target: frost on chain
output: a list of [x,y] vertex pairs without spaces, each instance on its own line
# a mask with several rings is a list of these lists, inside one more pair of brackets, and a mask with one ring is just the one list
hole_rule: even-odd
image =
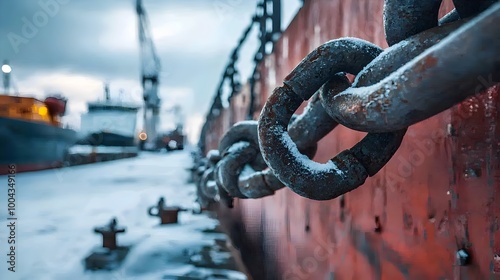
[[314,161],[310,159],[306,156],[300,153],[296,145],[290,137],[287,132],[282,132],[280,139],[283,145],[288,148],[289,151],[291,151],[292,155],[296,160],[301,168],[305,170],[310,174],[317,175],[324,173],[330,173],[334,172],[340,176],[345,177],[344,172],[337,167],[331,160],[326,163],[319,163]]
[[256,171],[248,164],[246,164],[241,171],[240,176],[241,179],[243,180],[248,177],[252,176]]
[[241,142],[237,142],[232,145],[227,149],[227,153],[235,153],[250,146],[250,143],[249,143],[245,141],[239,141]]
[[258,122],[255,120],[243,120],[245,121],[240,121],[233,126],[233,127],[235,126],[250,125],[257,125]]
[[217,150],[210,150],[207,154],[207,158],[209,158],[219,156],[219,151]]

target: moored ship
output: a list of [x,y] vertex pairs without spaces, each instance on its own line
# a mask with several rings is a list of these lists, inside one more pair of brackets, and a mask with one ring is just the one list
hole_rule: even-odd
[[106,84],[104,89],[105,95],[105,101],[99,102],[100,101],[88,103],[88,112],[81,117],[81,136],[77,144],[81,145],[98,146],[105,146],[128,147],[136,145],[135,133],[137,120],[137,115],[139,107],[133,104],[127,104],[121,101],[111,100],[108,84]]
[[69,147],[73,145],[76,141],[76,131],[62,127],[61,118],[65,113],[67,100],[59,96],[49,96],[43,101],[30,97],[4,95],[0,95],[0,174],[7,174],[9,165],[14,164],[18,172],[39,170],[53,168],[62,166]]

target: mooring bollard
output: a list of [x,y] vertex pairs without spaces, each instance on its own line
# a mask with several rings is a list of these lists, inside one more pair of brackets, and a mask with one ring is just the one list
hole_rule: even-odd
[[117,222],[116,218],[113,218],[109,224],[105,226],[101,227],[94,228],[94,232],[102,234],[103,238],[103,244],[102,246],[111,250],[115,250],[117,248],[116,235],[119,233],[123,233],[127,230],[123,227],[117,227]]
[[99,269],[111,270],[120,266],[130,250],[130,246],[117,246],[116,237],[117,233],[123,233],[127,230],[123,227],[118,227],[116,218],[113,218],[108,225],[94,228],[94,232],[97,233],[102,234],[103,238],[102,247],[97,248],[97,247],[92,250],[91,254],[84,259],[85,268],[91,270],[101,270]]
[[[178,213],[182,211],[186,211],[187,210],[182,208],[176,207],[167,207],[165,201],[164,197],[161,197],[158,202],[159,203],[155,206],[151,206],[148,210],[148,214],[151,216],[160,217],[160,224],[164,225],[167,224],[173,224],[178,223]],[[156,209],[156,211],[155,212],[152,210]]]

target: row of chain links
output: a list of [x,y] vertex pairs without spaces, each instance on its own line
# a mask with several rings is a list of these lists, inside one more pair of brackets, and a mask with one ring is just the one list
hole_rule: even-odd
[[[384,27],[389,48],[384,50],[362,39],[342,38],[327,42],[309,53],[284,80],[283,86],[276,88],[266,102],[258,121],[245,121],[237,123],[226,132],[219,145],[219,149],[210,151],[206,158],[197,155],[193,175],[198,188],[198,199],[203,208],[214,202],[219,201],[233,208],[233,198],[259,198],[271,195],[286,186],[301,196],[317,200],[329,200],[342,195],[362,185],[368,176],[373,176],[389,161],[398,149],[409,126],[433,116],[475,94],[478,77],[493,75],[495,82],[500,75],[500,29],[500,3],[494,0],[453,0],[456,9],[437,21],[441,0],[384,0]],[[311,160],[317,151],[317,142],[333,130],[338,124],[369,133],[352,148],[342,152],[324,165]],[[308,105],[300,116],[293,115],[303,102],[309,100]],[[355,81],[351,85],[345,73],[356,75]]]

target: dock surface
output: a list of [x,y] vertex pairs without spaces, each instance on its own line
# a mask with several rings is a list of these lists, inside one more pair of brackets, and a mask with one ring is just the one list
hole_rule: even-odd
[[[238,271],[237,263],[229,251],[226,236],[217,230],[218,221],[206,214],[196,215],[188,211],[179,213],[179,224],[160,226],[157,218],[148,216],[147,209],[157,203],[159,197],[164,196],[168,204],[191,209],[195,196],[195,188],[188,180],[189,175],[186,169],[191,166],[191,159],[188,151],[169,153],[141,153],[138,157],[107,162],[34,172],[16,174],[16,272],[8,271],[4,252],[8,249],[6,241],[1,243],[0,279],[65,279],[141,279],[247,279],[245,275]],[[131,246],[129,254],[119,268],[112,271],[84,271],[83,259],[101,245],[101,236],[93,232],[93,228],[107,223],[112,217],[116,217],[119,225],[126,227],[126,233],[117,236],[119,246]],[[0,209],[0,233],[2,241],[8,235],[7,220],[7,208]],[[8,200],[6,188],[0,194],[1,206]],[[0,181],[7,185],[7,176],[0,176]]]

